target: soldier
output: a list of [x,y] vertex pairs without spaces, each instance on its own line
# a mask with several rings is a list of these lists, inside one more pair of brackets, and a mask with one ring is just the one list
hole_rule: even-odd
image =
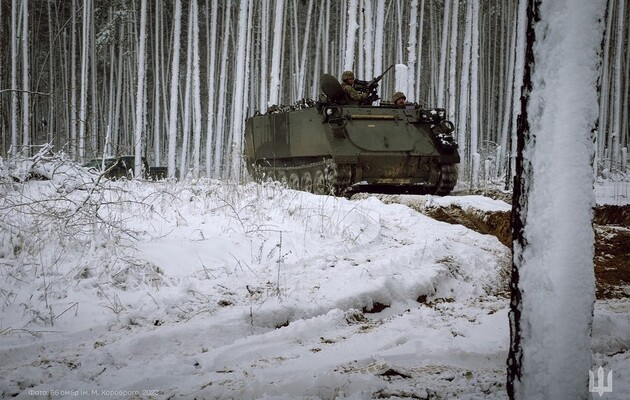
[[342,88],[345,94],[347,99],[355,101],[360,102],[370,99],[370,93],[359,92],[354,88],[355,78],[353,71],[344,71],[342,74]]
[[406,97],[404,93],[402,92],[395,92],[392,97],[392,101],[395,105],[400,106],[404,106],[406,103]]

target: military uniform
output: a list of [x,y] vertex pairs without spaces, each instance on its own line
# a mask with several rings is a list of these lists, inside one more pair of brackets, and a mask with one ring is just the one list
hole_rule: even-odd
[[353,84],[347,82],[348,79],[354,79],[354,75],[352,71],[344,71],[342,75],[342,88],[348,100],[361,101],[368,99],[371,95],[368,93],[361,93],[354,89]]

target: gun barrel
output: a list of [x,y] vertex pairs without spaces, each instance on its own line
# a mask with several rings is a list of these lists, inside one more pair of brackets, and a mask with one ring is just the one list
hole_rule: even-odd
[[378,83],[389,70],[394,67],[395,64],[392,64],[380,75],[369,82],[368,87],[371,87]]

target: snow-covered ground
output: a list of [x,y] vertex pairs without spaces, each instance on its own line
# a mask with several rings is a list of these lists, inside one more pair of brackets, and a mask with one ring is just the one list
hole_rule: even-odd
[[[402,204],[385,204],[373,197],[351,200],[292,191],[273,184],[236,186],[215,181],[190,183],[106,182],[80,191],[49,180],[5,187],[0,198],[0,397],[34,398],[311,399],[424,398],[505,399],[505,365],[509,342],[507,285],[511,260],[509,249],[492,236],[479,234],[462,226],[438,222]],[[597,301],[593,329],[593,366],[613,371],[613,393],[604,393],[603,399],[630,398],[630,299]],[[479,196],[445,197],[420,196],[423,201],[494,210],[509,210],[508,204]]]

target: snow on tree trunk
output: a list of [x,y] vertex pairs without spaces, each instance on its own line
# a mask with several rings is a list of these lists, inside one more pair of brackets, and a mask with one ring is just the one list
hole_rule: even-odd
[[11,155],[16,155],[18,148],[18,124],[17,120],[18,106],[17,61],[18,61],[17,38],[19,36],[17,30],[17,0],[12,0],[11,17],[11,91]]
[[606,137],[609,135],[608,128],[609,102],[610,80],[609,76],[611,67],[610,66],[611,42],[613,23],[613,11],[615,4],[615,0],[608,0],[607,11],[607,17],[605,38],[602,73],[601,80],[601,92],[600,96],[601,100],[599,104],[600,109],[599,114],[599,127],[598,125],[599,134],[597,138],[598,153],[598,157],[605,158],[605,151],[607,144]]
[[284,0],[277,0],[275,9],[274,30],[274,34],[272,50],[273,55],[271,68],[269,94],[269,101],[267,106],[278,104],[280,96],[280,80],[281,76],[280,65],[282,54],[282,41],[284,21]]
[[376,23],[374,45],[374,63],[373,74],[381,74],[383,70],[383,45],[384,23],[384,14],[385,0],[377,0],[376,17]]
[[[394,92],[402,92],[406,93],[408,82],[408,67],[403,64],[395,64],[395,87]],[[382,93],[381,95],[383,96],[386,94]]]
[[180,179],[184,179],[187,175],[189,164],[188,160],[189,154],[189,141],[191,122],[191,97],[192,75],[193,31],[193,7],[190,3],[188,17],[186,69],[184,96],[184,113],[182,123],[182,141],[180,165]]
[[82,35],[83,42],[82,46],[81,67],[81,92],[80,97],[79,120],[78,156],[80,160],[84,160],[86,128],[87,106],[88,67],[89,49],[89,36],[90,14],[89,10],[91,4],[91,0],[85,0],[83,7],[83,28]]
[[456,98],[455,94],[456,90],[456,67],[458,43],[457,44],[458,34],[459,0],[455,0],[453,4],[452,14],[451,29],[449,72],[448,98],[447,117],[448,120],[453,121],[455,118]]
[[[478,101],[478,89],[479,85],[478,81],[479,75],[478,71],[479,47],[479,0],[471,0],[472,4],[472,10],[473,18],[472,22],[471,57],[470,77],[471,81],[470,96],[470,152],[471,156],[476,155],[478,146],[478,116],[479,112]],[[479,178],[474,175],[471,180],[473,183]]]
[[450,5],[452,0],[445,0],[445,4],[443,20],[439,67],[437,102],[438,106],[443,107],[445,99],[445,75],[447,59],[448,40],[449,32],[449,27]]
[[[206,154],[206,176],[210,178],[212,170],[212,146],[214,134],[215,94],[216,79],[217,29],[218,3],[217,0],[212,2],[211,20],[209,29],[212,29],[208,51],[208,89],[207,130],[205,154]],[[265,0],[264,4],[268,4],[268,0]],[[262,64],[266,63],[266,60],[261,63]]]
[[137,83],[136,106],[136,120],[134,138],[135,159],[134,174],[135,177],[141,177],[143,165],[141,157],[142,151],[142,136],[144,125],[144,94],[145,72],[145,64],[146,18],[147,0],[142,0],[141,5],[140,28],[140,33],[138,52],[138,68]]
[[225,107],[226,99],[227,77],[228,73],[227,69],[228,49],[230,38],[231,12],[231,7],[225,7],[223,41],[221,60],[220,82],[219,95],[217,110],[217,125],[215,133],[215,147],[213,177],[218,178],[220,177],[223,166],[224,134],[224,127],[226,118],[226,111]]
[[168,149],[168,161],[167,172],[169,178],[174,178],[176,170],[176,162],[175,158],[176,152],[177,126],[178,93],[179,73],[179,61],[180,47],[181,25],[181,17],[182,9],[181,0],[175,0],[174,28],[173,43],[173,53],[171,75],[170,98],[169,120],[168,137],[169,142]]
[[414,74],[416,62],[416,49],[417,37],[416,33],[417,29],[417,18],[418,0],[412,0],[410,6],[410,19],[409,26],[408,45],[407,49],[408,55],[408,67],[411,72],[408,75],[407,87],[404,91],[406,94],[408,101],[412,102],[416,100],[414,91],[415,85]]
[[[519,113],[520,103],[512,104],[512,90],[521,85],[518,81],[522,75],[519,75],[517,79],[514,78],[514,60],[517,42],[517,31],[524,31],[525,27],[522,26],[520,17],[517,23],[511,31],[510,34],[511,39],[508,46],[507,77],[505,84],[506,88],[504,95],[506,103],[502,117],[500,142],[499,146],[502,151],[500,156],[498,173],[504,169],[506,170],[506,188],[509,187],[509,182],[513,176],[514,166],[514,162],[510,163],[506,162],[509,152],[509,157],[513,160],[516,142],[512,141],[510,148],[508,148],[508,139],[511,132],[509,123],[514,113],[514,120]],[[527,5],[527,0],[519,0],[519,16],[522,15],[520,11],[525,9]],[[519,47],[518,52],[523,55],[524,49]],[[518,99],[516,93],[513,98]],[[525,43],[522,40],[520,44]],[[520,97],[520,89],[518,92]]]
[[232,121],[231,125],[232,131],[231,162],[230,175],[232,179],[239,181],[241,176],[241,160],[243,129],[243,107],[245,103],[244,94],[244,83],[247,78],[246,73],[246,62],[245,64],[248,12],[249,4],[250,0],[241,0],[240,5],[238,25],[236,64],[236,73],[234,83],[234,89]]
[[414,96],[411,100],[420,102],[422,97],[421,95],[422,73],[422,58],[424,38],[423,34],[424,22],[424,18],[425,0],[421,0],[420,11],[420,20],[418,34],[419,39],[417,43],[417,58],[416,70],[415,91]]
[[23,0],[22,5],[23,16],[22,27],[22,52],[23,56],[22,75],[22,118],[23,138],[22,142],[24,154],[29,154],[30,136],[30,109],[29,86],[29,57],[28,28],[28,0]]
[[[160,160],[161,154],[161,140],[160,117],[160,92],[161,94],[160,79],[161,69],[159,60],[160,56],[160,40],[156,37],[154,50],[155,54],[154,59],[154,72],[153,70],[154,78],[154,118],[153,129],[154,151],[153,161],[156,166],[161,164]],[[162,7],[160,0],[155,1],[156,8],[155,25],[155,29],[156,33],[161,32],[162,27],[163,25],[159,14]]]
[[346,44],[343,70],[353,70],[354,66],[355,50],[355,46],[356,36],[358,28],[356,11],[357,13],[357,0],[348,0],[348,4],[347,13],[348,18],[346,35]]
[[200,70],[199,60],[200,56],[199,45],[199,16],[197,0],[191,2],[193,11],[192,16],[193,38],[193,98],[193,175],[195,179],[199,178],[200,170],[200,153],[202,125]]
[[469,157],[468,156],[469,153],[467,141],[467,132],[469,131],[468,116],[470,85],[469,86],[470,70],[472,23],[472,2],[468,2],[467,6],[465,24],[466,28],[464,38],[460,81],[459,108],[457,125],[459,152],[462,159],[459,165],[459,176],[464,177],[467,169]]
[[322,58],[322,46],[319,45],[322,39],[322,30],[324,22],[324,2],[322,2],[317,26],[316,41],[315,58],[314,62],[313,67],[314,74],[311,89],[311,99],[317,99],[319,91],[319,86],[320,74],[322,70],[321,60]]
[[598,52],[602,30],[600,22],[603,12],[602,2],[587,0],[529,0],[526,60],[524,71],[524,92],[519,120],[518,150],[512,216],[514,247],[511,289],[510,319],[511,341],[508,362],[508,393],[511,399],[547,398],[552,399],[588,399],[588,373],[591,367],[591,344],[590,339],[595,288],[593,261],[594,237],[591,220],[594,201],[592,168],[593,150],[591,131],[597,118],[597,98],[596,87],[599,58]]
[[516,49],[514,57],[514,73],[513,87],[511,91],[513,96],[512,103],[513,107],[512,116],[512,125],[511,142],[512,146],[509,150],[511,155],[509,177],[513,177],[516,173],[515,168],[516,164],[514,160],[516,155],[515,146],[517,142],[517,119],[519,111],[519,100],[523,93],[519,89],[521,85],[517,77],[522,77],[523,73],[525,60],[524,58],[525,54],[524,50],[526,38],[527,17],[526,6],[526,0],[521,0],[518,11],[518,18],[516,31],[515,46]]
[[363,72],[363,76],[367,78],[373,76],[373,65],[372,61],[373,57],[373,39],[374,35],[373,24],[373,6],[372,1],[365,1],[364,4],[364,42],[364,49],[361,50],[364,52],[365,60],[365,69]]
[[624,56],[623,52],[625,23],[625,10],[624,12],[625,1],[620,1],[617,11],[618,18],[617,23],[616,45],[614,75],[614,91],[612,95],[612,105],[613,111],[611,116],[612,120],[611,149],[613,150],[611,154],[611,167],[619,166],[618,161],[620,153],[621,123],[623,114],[622,109],[622,60]]
[[[262,0],[260,10],[260,67],[260,94],[259,109],[263,112],[266,110],[268,102],[267,85],[267,75],[268,65],[267,56],[268,52],[269,18],[269,10],[270,0]],[[213,1],[214,7],[216,7],[217,2]],[[213,9],[215,14],[217,11]]]

